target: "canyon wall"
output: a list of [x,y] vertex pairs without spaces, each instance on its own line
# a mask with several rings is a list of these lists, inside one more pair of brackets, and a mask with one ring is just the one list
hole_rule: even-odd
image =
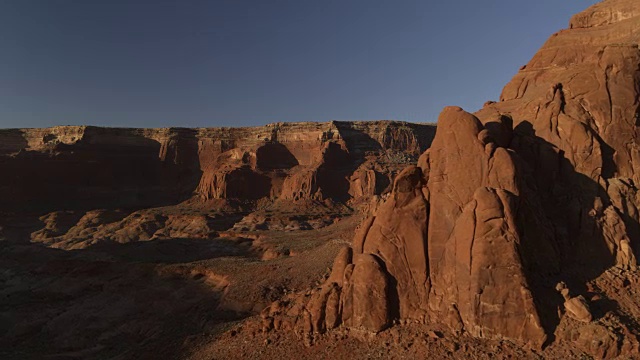
[[0,167],[4,175],[0,180],[0,210],[11,212],[106,208],[139,208],[175,204],[187,200],[202,202],[214,199],[249,201],[266,200],[316,200],[355,201],[385,191],[395,171],[414,159],[429,146],[435,131],[434,126],[388,121],[358,122],[333,122],[323,123],[280,123],[251,128],[212,128],[190,129],[177,128],[145,129],[105,128],[85,126],[65,126],[41,129],[16,129],[0,130]]
[[[391,194],[375,215],[363,223],[350,248],[345,248],[337,257],[330,277],[311,293],[282,300],[263,312],[265,328],[296,328],[309,337],[339,326],[377,332],[402,321],[445,324],[451,331],[491,339],[512,339],[538,348],[553,340],[564,314],[587,323],[593,320],[587,300],[578,292],[571,295],[565,283],[580,289],[612,267],[622,276],[636,269],[640,250],[639,195],[637,185],[640,180],[640,3],[623,0],[606,0],[571,18],[570,28],[554,34],[526,66],[505,86],[499,102],[490,101],[474,115],[455,107],[445,107],[438,120],[436,136],[430,149],[423,153],[416,166],[407,167],[395,180]],[[576,335],[589,340],[594,327],[619,341],[614,344],[600,342],[585,351],[607,358],[638,352],[638,338],[626,327],[634,324],[622,320],[619,329],[596,324],[577,326]]]

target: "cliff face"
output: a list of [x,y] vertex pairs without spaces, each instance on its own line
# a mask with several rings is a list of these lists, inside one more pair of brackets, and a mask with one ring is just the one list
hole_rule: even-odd
[[551,236],[557,248],[545,262],[531,258],[528,262],[540,271],[546,268],[592,268],[596,272],[615,264],[629,244],[636,254],[640,251],[639,200],[636,185],[640,180],[640,101],[640,8],[636,2],[622,0],[610,0],[598,4],[571,18],[569,29],[554,34],[503,90],[500,102],[488,105],[476,114],[485,125],[504,113],[513,119],[516,137],[509,146],[521,156],[536,193],[555,231]]
[[[47,129],[0,130],[0,136],[4,144],[0,158],[0,167],[6,175],[0,182],[0,189],[3,199],[0,206],[3,210],[13,212],[93,208],[150,206],[176,202],[189,196],[200,170],[197,161],[197,142],[194,132],[186,130],[105,129],[90,127],[56,127]],[[12,141],[4,142],[7,136]]]
[[387,187],[394,168],[415,158],[430,145],[435,130],[433,126],[384,121],[370,122],[283,123],[252,128],[168,129],[130,129],[83,127],[58,127],[43,129],[20,129],[0,130],[0,167],[6,175],[0,181],[1,210],[14,212],[27,211],[129,207],[133,208],[175,204],[193,197],[195,202],[216,199],[234,199],[244,201],[267,199],[301,200],[305,199],[349,201],[379,193]]
[[[379,332],[400,319],[446,324],[452,331],[485,338],[508,338],[541,347],[565,325],[563,313],[585,323],[592,320],[587,300],[582,295],[571,297],[564,281],[582,289],[612,267],[623,277],[635,275],[640,244],[638,184],[640,180],[640,49],[640,4],[632,1],[607,0],[571,18],[570,29],[554,34],[526,66],[505,86],[499,103],[489,102],[474,115],[452,107],[443,109],[434,142],[414,167],[409,167],[396,178],[392,193],[375,215],[363,224],[351,247],[338,255],[330,278],[309,296],[285,300],[297,311],[284,311],[282,302],[263,312],[267,328],[289,322],[314,335],[340,325]],[[583,351],[607,358],[638,351],[638,338],[629,331],[638,323],[627,323],[619,313],[619,326],[606,328],[601,322],[574,329],[572,335],[561,334],[559,340],[574,340],[579,336]],[[595,332],[620,340],[616,344],[587,345]],[[607,295],[604,289],[599,296],[615,296],[617,289]],[[638,314],[638,303],[629,310]],[[366,292],[363,284],[372,284]]]

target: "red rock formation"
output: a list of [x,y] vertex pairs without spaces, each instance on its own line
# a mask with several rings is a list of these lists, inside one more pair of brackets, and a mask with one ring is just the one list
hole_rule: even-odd
[[[46,129],[20,129],[0,130],[0,169],[12,176],[0,178],[0,210],[17,212],[67,209],[118,208],[138,208],[162,205],[172,205],[194,197],[195,201],[206,201],[214,199],[234,199],[242,201],[269,200],[317,200],[360,201],[385,190],[386,186],[382,186],[407,159],[414,159],[427,148],[433,138],[434,126],[381,121],[374,122],[282,123],[253,128],[191,129],[114,129],[90,127],[57,127]],[[378,175],[364,184],[352,184],[360,177],[352,176],[359,165],[377,169]]]
[[[446,108],[440,117],[438,130],[432,146],[419,162],[425,168],[410,166],[396,177],[390,197],[362,227],[354,239],[352,254],[346,250],[337,257],[332,274],[324,285],[299,307],[307,316],[299,316],[289,320],[311,323],[305,327],[321,333],[327,328],[321,326],[327,313],[338,314],[338,324],[379,332],[399,318],[426,321],[437,319],[450,325],[455,330],[466,331],[475,336],[494,338],[508,337],[522,340],[540,347],[546,338],[522,265],[520,254],[520,232],[516,222],[519,190],[512,151],[498,146],[490,134],[501,135],[484,127],[476,117],[457,108]],[[329,294],[339,294],[340,302],[328,302]],[[511,130],[507,124],[503,129],[507,135]],[[269,321],[270,309],[264,314]]]
[[[564,308],[570,316],[588,324],[593,318],[584,295],[558,297],[546,279],[563,279],[580,283],[594,279],[610,266],[617,265],[620,271],[635,269],[640,242],[639,212],[640,198],[636,185],[640,180],[640,145],[638,134],[640,111],[640,4],[626,0],[606,0],[573,17],[570,29],[556,33],[502,91],[500,102],[488,102],[475,116],[453,107],[445,108],[438,121],[438,129],[431,148],[420,157],[417,167],[409,167],[396,178],[391,195],[354,237],[352,257],[347,249],[340,254],[329,279],[309,296],[292,300],[307,316],[289,312],[286,321],[319,324],[327,313],[338,314],[338,323],[377,332],[397,320],[410,319],[444,323],[457,332],[463,331],[477,337],[514,339],[540,347],[559,323],[555,309]],[[594,336],[592,329],[606,333],[608,338],[632,336],[617,345],[610,342],[582,347],[596,356],[614,357],[632,349],[637,340],[626,330],[583,325],[579,341],[585,343]],[[356,309],[372,314],[368,322],[354,316]],[[370,283],[369,292],[359,291],[368,299],[356,298],[354,291]],[[267,323],[279,315],[268,308],[263,315]],[[315,332],[324,332],[324,326],[305,326]],[[340,302],[325,301],[330,296],[340,296]],[[329,328],[337,326],[333,316]]]
[[640,30],[638,23],[640,12],[635,1],[611,0],[598,4],[571,18],[571,28],[553,35],[534,57],[503,90],[500,102],[488,105],[476,114],[485,123],[498,114],[510,114],[519,136],[512,146],[526,161],[550,218],[563,237],[570,240],[565,243],[559,238],[560,262],[566,267],[572,266],[580,268],[588,264],[598,264],[598,271],[617,262],[625,267],[636,260],[632,253],[623,249],[632,248],[636,255],[640,248],[640,233],[636,184],[640,181],[638,157],[638,120],[640,112],[638,85],[640,81],[640,52],[637,46]]

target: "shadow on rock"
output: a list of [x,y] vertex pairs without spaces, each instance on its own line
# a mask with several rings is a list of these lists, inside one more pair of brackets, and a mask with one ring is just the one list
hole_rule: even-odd
[[[585,283],[597,278],[605,271],[615,265],[623,267],[628,266],[620,257],[626,237],[624,227],[638,228],[638,223],[629,217],[623,217],[615,207],[603,186],[589,177],[577,172],[562,150],[537,135],[530,122],[524,120],[515,129],[511,146],[523,161],[520,170],[523,193],[521,209],[518,220],[522,232],[521,255],[528,280],[545,330],[550,337],[546,343],[553,341],[553,335],[560,322],[557,309],[562,308],[563,298],[551,288],[560,281],[565,281],[576,294],[587,294]],[[604,164],[614,161],[607,157],[608,152],[603,151]],[[611,148],[600,139],[601,149]],[[541,209],[542,213],[532,213],[536,209]]]

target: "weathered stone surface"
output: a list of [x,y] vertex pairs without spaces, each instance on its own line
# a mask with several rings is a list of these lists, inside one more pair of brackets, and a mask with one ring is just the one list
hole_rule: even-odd
[[389,281],[386,274],[379,261],[374,255],[366,254],[359,254],[354,257],[354,265],[350,281],[351,285],[350,297],[344,299],[345,302],[351,302],[351,313],[349,317],[345,319],[345,325],[356,328],[360,328],[375,332],[381,331],[390,324],[389,303],[388,299],[389,285]]
[[335,283],[339,286],[343,285],[344,274],[348,264],[352,263],[352,259],[353,253],[352,248],[348,247],[343,247],[340,251],[336,257],[333,265],[331,274],[327,281],[329,283]]
[[424,184],[421,174],[421,169],[417,167],[408,167],[396,177],[392,193],[389,198],[378,210],[374,220],[368,230],[362,249],[363,254],[373,254],[377,256],[384,262],[386,270],[394,281],[396,288],[388,300],[394,308],[394,315],[404,318],[421,318],[425,316],[424,308],[426,304],[429,288],[428,273],[427,246],[426,242],[428,207],[421,190]]
[[[628,246],[637,254],[640,249],[639,222],[635,185],[640,180],[637,130],[639,114],[638,101],[640,74],[638,67],[640,56],[637,44],[640,33],[638,22],[640,11],[636,2],[627,0],[608,0],[595,5],[571,18],[570,28],[554,34],[535,55],[504,88],[499,101],[486,106],[475,114],[485,123],[504,114],[510,115],[517,130],[512,145],[532,170],[530,174],[536,185],[541,202],[554,227],[561,230],[556,240],[558,253],[557,264],[562,263],[564,267],[585,268],[589,264],[596,273],[617,262],[634,263],[621,250],[620,239],[629,233]],[[613,210],[603,211],[593,206],[596,197],[604,210],[612,205]],[[624,214],[618,221],[612,213]]]
[[185,200],[205,201],[220,200],[249,201],[282,199],[291,201],[308,200],[368,201],[369,197],[385,191],[393,172],[402,168],[407,161],[413,161],[429,146],[435,130],[433,126],[388,121],[372,122],[278,123],[255,128],[147,129],[102,128],[86,126],[65,126],[42,129],[14,129],[0,130],[0,169],[13,176],[0,178],[0,211],[60,211],[59,204],[66,203],[66,210],[106,208],[136,208],[176,204]]
[[520,339],[540,346],[546,339],[526,278],[523,272],[518,249],[520,241],[515,222],[514,195],[504,190],[482,187],[477,189],[472,201],[466,205],[454,228],[452,236],[449,240],[451,244],[446,255],[455,266],[445,270],[444,276],[457,291],[449,295],[448,302],[456,304],[465,329],[474,336],[492,338],[506,337]]
[[585,322],[587,323],[592,321],[593,317],[589,309],[588,304],[585,298],[581,295],[571,298],[565,301],[564,306],[568,314],[573,318],[579,321]]
[[567,314],[572,318],[579,321],[587,323],[591,322],[593,320],[593,316],[590,310],[589,305],[586,299],[581,295],[576,296],[572,297],[569,289],[564,282],[561,282],[556,285],[556,290],[560,292],[565,301],[564,306]]
[[306,306],[314,320],[315,332],[326,330],[318,325],[326,313],[337,313],[334,305],[325,305],[330,289],[341,283],[340,300],[341,320],[329,322],[378,332],[394,320],[410,319],[439,321],[457,332],[465,331],[478,337],[518,339],[539,347],[546,338],[523,267],[520,254],[520,229],[517,222],[520,191],[516,167],[517,155],[492,141],[491,132],[503,137],[501,144],[506,145],[511,132],[508,120],[498,124],[489,131],[476,117],[458,108],[447,108],[442,113],[436,137],[431,148],[418,161],[424,168],[409,166],[396,176],[390,195],[373,216],[365,221],[355,235],[352,261],[348,250],[342,250],[336,259],[332,273],[323,286],[313,294]]
[[588,28],[611,24],[636,17],[636,16],[640,16],[640,10],[632,0],[618,0],[614,1],[608,1],[596,4],[588,9],[572,17],[570,21],[570,28]]
[[[474,115],[455,107],[445,108],[439,117],[437,133],[430,149],[419,156],[418,167],[410,166],[396,177],[389,196],[362,225],[354,239],[352,264],[343,251],[336,262],[337,270],[316,294],[325,294],[328,284],[338,284],[339,274],[343,274],[339,308],[344,326],[363,327],[375,331],[394,320],[414,319],[445,324],[455,333],[466,332],[476,337],[513,339],[540,348],[561,322],[562,306],[569,316],[583,323],[566,337],[594,356],[609,358],[632,352],[636,343],[628,331],[594,324],[594,316],[584,295],[572,296],[564,285],[559,290],[562,296],[554,296],[549,279],[564,278],[579,284],[593,279],[615,264],[619,273],[636,269],[640,235],[639,214],[640,198],[635,184],[640,183],[640,144],[638,140],[640,54],[638,50],[640,7],[629,0],[606,0],[571,19],[571,28],[555,34],[504,89],[499,102],[489,102]],[[386,293],[363,291],[363,276],[358,264],[365,255],[381,290],[382,279],[388,279]],[[352,193],[371,192],[373,175],[363,168],[355,178]],[[376,309],[375,321],[364,324],[356,314],[361,308]]]
[[618,342],[617,336],[604,326],[597,324],[591,324],[580,329],[579,336],[575,341],[576,347],[590,354],[599,359],[614,359],[621,355],[621,349]]

